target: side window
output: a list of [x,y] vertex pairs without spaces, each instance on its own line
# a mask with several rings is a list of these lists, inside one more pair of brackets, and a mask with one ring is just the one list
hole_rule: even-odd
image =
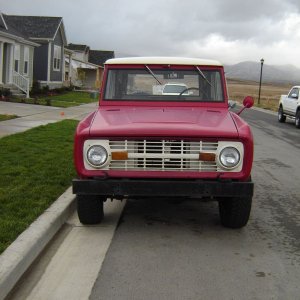
[[290,93],[289,92],[288,98],[298,98],[299,94],[299,89],[297,88],[293,88]]
[[24,69],[23,71],[24,75],[28,75],[29,67],[29,47],[25,46],[24,51]]
[[53,68],[55,71],[59,71],[60,70],[61,62],[61,47],[56,45],[54,45],[54,49],[53,64]]
[[20,45],[18,45],[16,44],[14,48],[14,70],[15,72],[19,72],[20,64]]

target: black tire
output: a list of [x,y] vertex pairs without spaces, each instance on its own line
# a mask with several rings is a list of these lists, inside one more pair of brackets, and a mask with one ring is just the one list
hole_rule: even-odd
[[296,128],[300,129],[300,111],[299,109],[296,113],[295,120],[295,124]]
[[219,202],[219,211],[221,223],[224,227],[232,228],[235,229],[244,227],[247,223],[249,219],[251,209],[252,201],[252,197],[248,197],[240,197],[222,198]]
[[103,207],[103,203],[104,199],[100,196],[94,195],[77,195],[77,211],[80,222],[87,225],[98,224],[103,220],[104,214]]
[[286,121],[286,117],[283,113],[283,109],[281,105],[278,110],[278,120],[280,123],[284,123]]

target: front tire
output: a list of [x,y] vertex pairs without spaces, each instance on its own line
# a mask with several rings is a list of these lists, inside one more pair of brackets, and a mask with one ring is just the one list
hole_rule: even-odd
[[300,126],[300,110],[299,109],[296,113],[295,122],[296,129],[297,127],[299,130]]
[[104,214],[103,207],[103,203],[104,199],[100,196],[96,195],[77,195],[77,211],[80,222],[83,224],[89,225],[98,224],[103,220]]
[[283,109],[281,105],[278,110],[278,120],[280,123],[284,123],[286,121],[286,117],[283,113]]
[[225,227],[236,229],[244,227],[247,223],[249,219],[251,209],[252,201],[252,196],[245,196],[243,197],[238,197],[222,198],[219,202],[219,212],[220,216],[221,224]]

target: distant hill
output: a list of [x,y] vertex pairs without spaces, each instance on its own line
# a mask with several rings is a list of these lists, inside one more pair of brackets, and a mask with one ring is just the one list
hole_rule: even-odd
[[[283,66],[276,65],[272,65],[264,64],[263,66],[262,81],[266,83],[288,83],[292,85],[295,84],[300,84],[300,69],[294,66],[290,65],[281,65]],[[229,79],[250,80],[259,82],[260,78],[260,72],[261,66],[260,62],[255,62],[247,61],[243,62],[233,65],[225,65],[225,69],[226,77]]]

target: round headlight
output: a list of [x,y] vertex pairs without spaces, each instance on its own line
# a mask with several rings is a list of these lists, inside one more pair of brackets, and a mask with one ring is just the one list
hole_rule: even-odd
[[90,164],[96,167],[100,167],[101,166],[107,161],[108,155],[106,149],[102,146],[98,145],[94,145],[90,147],[87,152],[87,159]]
[[219,156],[220,161],[222,165],[226,168],[233,168],[237,166],[240,160],[240,154],[238,150],[236,148],[232,147],[225,147],[221,152]]

